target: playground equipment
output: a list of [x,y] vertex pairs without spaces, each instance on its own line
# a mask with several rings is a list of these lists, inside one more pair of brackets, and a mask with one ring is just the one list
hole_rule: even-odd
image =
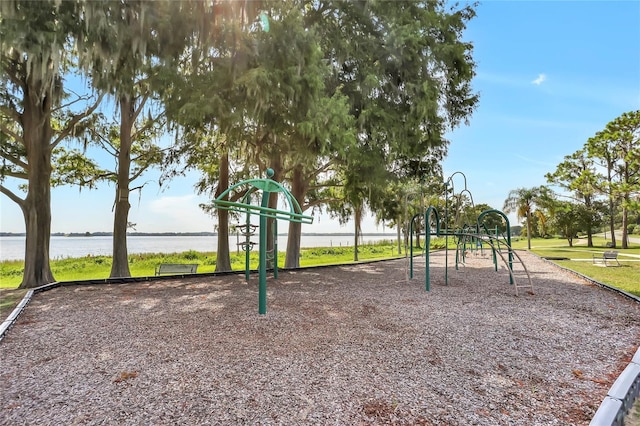
[[[483,249],[483,244],[487,244],[491,249],[494,267],[498,271],[498,256],[502,261],[509,272],[510,285],[514,285],[516,295],[520,294],[518,289],[529,288],[529,292],[533,293],[533,286],[528,270],[520,257],[511,247],[510,225],[507,217],[503,212],[493,209],[484,211],[478,215],[473,224],[464,223],[460,222],[460,211],[456,210],[454,229],[446,228],[449,224],[449,203],[448,196],[450,184],[453,194],[455,195],[452,178],[458,173],[464,177],[464,188],[457,196],[461,196],[466,193],[469,197],[473,207],[473,198],[467,187],[466,176],[461,172],[456,172],[446,181],[445,196],[445,215],[442,221],[437,210],[434,206],[429,206],[424,213],[425,235],[425,246],[424,251],[426,267],[425,278],[425,290],[430,292],[430,247],[432,235],[445,237],[445,285],[448,285],[448,238],[452,235],[456,240],[456,249],[455,266],[457,271],[459,264],[464,264],[466,255],[469,250]],[[507,231],[502,235],[496,227],[492,233],[484,222],[484,218],[493,214],[497,214],[503,219]],[[409,225],[410,246],[409,263],[409,278],[413,279],[413,238],[416,221],[424,216],[421,212],[412,218]]]
[[[277,219],[308,224],[313,223],[313,217],[303,215],[302,210],[297,201],[288,190],[279,183],[273,180],[274,171],[270,168],[266,170],[267,179],[248,179],[231,186],[216,198],[212,203],[215,208],[246,214],[246,230],[250,231],[250,214],[259,214],[259,289],[258,312],[262,315],[266,314],[266,306],[267,286],[266,279],[267,249],[267,219],[274,219],[274,232],[277,236]],[[268,207],[270,193],[282,193],[289,207],[289,212]],[[228,195],[238,188],[249,186],[241,202],[233,202],[228,200]],[[258,191],[262,191],[261,206],[251,205],[251,194]],[[249,278],[249,252],[252,246],[247,238],[248,244],[244,247],[246,252],[246,269],[245,274],[247,281]],[[277,279],[277,238],[274,238],[274,278]]]

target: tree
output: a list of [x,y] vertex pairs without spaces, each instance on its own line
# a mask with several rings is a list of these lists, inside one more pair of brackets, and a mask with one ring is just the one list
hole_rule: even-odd
[[341,191],[343,196],[339,198],[339,210],[334,205],[333,212],[340,212],[339,219],[344,224],[351,216],[354,221],[354,261],[358,261],[358,247],[361,237],[361,223],[367,204],[381,196],[386,184],[393,178],[383,165],[385,156],[380,147],[366,144],[357,147],[349,156],[348,166],[341,171],[343,180]]
[[543,191],[543,187],[534,187],[532,188],[519,188],[510,191],[507,198],[504,203],[503,211],[506,213],[516,213],[518,219],[524,218],[526,222],[527,244],[529,250],[531,249],[532,217],[536,204],[540,199]]
[[[583,217],[587,218],[594,217],[594,201],[598,185],[598,177],[593,160],[588,154],[587,149],[581,149],[571,155],[565,156],[564,161],[557,166],[555,172],[546,174],[547,182],[554,183],[572,192],[573,194],[572,198],[582,203],[589,214]],[[587,247],[593,247],[593,241],[592,236],[595,223],[587,223],[586,229],[587,237]]]
[[553,225],[557,232],[568,241],[569,246],[573,248],[573,239],[577,237],[578,233],[582,231],[586,223],[590,221],[590,217],[591,213],[585,205],[566,201],[558,201],[554,213]]
[[[373,181],[365,184],[352,176],[361,152],[374,155],[372,163],[364,168],[371,172],[368,176],[401,176],[408,166],[419,165],[421,160],[446,151],[447,141],[442,137],[448,127],[453,128],[468,118],[474,108],[478,98],[472,91],[470,83],[474,73],[474,63],[471,56],[472,46],[460,40],[466,24],[475,14],[473,7],[446,10],[444,1],[398,1],[394,2],[315,2],[307,16],[310,22],[318,22],[328,60],[336,68],[326,87],[339,87],[348,98],[356,128],[357,144],[354,150],[347,151],[353,158],[338,158],[337,175],[344,178],[343,195],[351,197],[347,204],[352,206],[352,213],[357,216],[361,208],[372,200],[372,194],[384,194],[383,187],[389,183],[388,179],[379,180],[380,187],[376,187]],[[335,214],[344,217],[344,206],[338,206]]]
[[[486,228],[489,232],[493,232],[506,233],[506,223],[501,215],[492,213],[484,216],[482,221],[479,225]],[[483,212],[489,210],[493,210],[495,209],[487,204],[482,203],[474,206],[472,212],[472,217],[477,218]]]
[[[448,11],[442,2],[396,2],[392,3],[293,0],[265,3],[264,10],[270,21],[270,32],[264,32],[249,18],[244,25],[220,25],[217,41],[196,60],[184,61],[184,87],[191,84],[201,90],[179,90],[184,106],[170,109],[184,113],[200,114],[229,143],[230,166],[246,170],[256,164],[259,173],[269,166],[275,170],[275,177],[290,182],[292,192],[303,209],[314,208],[332,200],[334,194],[325,186],[346,178],[355,162],[347,154],[360,151],[385,153],[375,158],[381,175],[395,172],[404,165],[428,155],[447,144],[442,136],[447,127],[457,125],[469,116],[477,100],[470,87],[474,66],[471,56],[471,45],[460,40],[465,24],[475,14],[472,7]],[[292,223],[289,230],[286,266],[297,266],[301,225]],[[358,186],[348,193],[366,195],[352,206],[365,205],[373,186],[363,192],[355,178],[337,184],[353,183]],[[205,89],[211,95],[202,100]],[[173,87],[169,92],[178,93]]]
[[[619,117],[608,123],[603,131],[597,133],[587,144],[590,155],[601,161],[606,168],[607,174],[603,190],[609,195],[610,215],[610,224],[614,222],[613,207],[616,199],[621,199],[622,215],[622,248],[628,248],[628,242],[627,233],[629,209],[635,205],[634,199],[640,192],[640,110],[624,113]],[[612,238],[615,238],[615,228],[611,226]]]
[[[19,205],[24,215],[26,233],[25,250],[25,269],[20,288],[32,288],[54,281],[49,261],[49,247],[51,228],[51,164],[53,150],[66,138],[74,134],[85,118],[91,115],[99,103],[100,99],[90,102],[85,109],[75,112],[69,107],[79,99],[65,104],[65,96],[63,74],[70,65],[70,52],[82,57],[86,52],[81,49],[73,49],[73,41],[83,40],[90,28],[84,20],[84,2],[24,1],[0,2],[0,62],[1,68],[0,83],[2,88],[0,96],[1,155],[3,159],[0,192]],[[26,196],[22,198],[3,183],[6,177],[27,180]]]
[[[220,22],[216,39],[211,41],[210,56],[200,56],[199,62],[189,61],[184,67],[186,76],[179,83],[181,98],[187,100],[179,107],[172,105],[170,115],[184,125],[197,126],[206,123],[218,137],[211,148],[222,161],[227,152],[230,157],[229,168],[241,171],[235,176],[247,178],[263,174],[268,166],[275,171],[274,179],[291,181],[291,190],[304,210],[318,205],[316,200],[307,200],[305,196],[308,192],[319,193],[319,178],[325,170],[328,156],[337,152],[342,141],[353,137],[347,126],[341,125],[351,121],[345,99],[338,90],[326,95],[323,85],[330,68],[322,57],[318,44],[318,36],[313,30],[304,27],[301,4],[293,1],[267,4],[265,10],[270,17],[269,32],[259,30],[251,20],[225,19]],[[192,161],[187,158],[187,163],[204,171],[201,190],[216,188],[216,195],[222,192],[228,179],[224,167],[211,168],[211,155]],[[298,266],[300,224],[290,223],[286,266]],[[225,212],[218,211],[219,244],[227,240],[223,237],[226,221]],[[188,148],[195,140],[182,138],[187,142],[178,149],[187,154],[201,150]],[[219,247],[217,268],[224,264],[225,247]],[[270,207],[276,207],[276,194],[270,198]],[[203,100],[201,94],[205,90],[213,94]]]
[[628,223],[629,209],[635,205],[633,198],[640,194],[640,110],[625,113],[611,122],[607,124],[605,131],[610,135],[611,139],[614,144],[613,149],[618,159],[617,166],[618,174],[620,178],[618,183],[614,186],[614,190],[622,200],[622,248],[628,248]]
[[185,46],[185,36],[190,34],[193,21],[184,21],[187,7],[181,4],[164,1],[149,2],[139,1],[117,2],[105,0],[89,2],[86,13],[94,29],[83,43],[89,47],[91,54],[80,61],[80,66],[90,74],[93,85],[97,90],[114,98],[119,121],[117,134],[106,132],[110,136],[108,141],[94,133],[94,138],[101,141],[116,158],[114,215],[113,230],[113,259],[110,277],[130,277],[127,246],[128,217],[130,206],[129,197],[132,190],[141,189],[130,187],[131,183],[143,173],[147,168],[162,163],[162,153],[149,134],[157,135],[159,130],[164,124],[164,114],[153,105],[153,80],[164,63],[164,59],[181,53]]
[[[231,180],[254,178],[264,173],[271,160],[278,156],[274,147],[274,134],[280,137],[279,126],[287,122],[285,107],[294,112],[299,110],[289,105],[274,105],[285,96],[292,97],[291,88],[277,80],[278,74],[286,74],[281,68],[290,69],[290,63],[274,67],[264,63],[266,59],[277,63],[277,55],[268,56],[265,52],[272,43],[255,24],[259,2],[230,2],[219,4],[211,32],[199,38],[192,49],[180,58],[175,71],[165,82],[164,100],[170,119],[183,127],[182,136],[171,158],[184,161],[187,167],[199,169],[203,175],[197,186],[199,192],[208,192],[217,197],[227,189]],[[228,239],[229,212],[214,209],[209,205],[202,205],[204,209],[216,215],[218,219],[218,242],[216,271],[231,270]],[[283,119],[279,124],[265,122],[265,115]],[[288,45],[282,44],[276,53],[289,52]],[[245,194],[236,192],[232,201],[240,199]],[[281,167],[275,166],[276,175],[281,174]],[[306,58],[297,56],[296,61],[302,63]],[[304,78],[297,68],[299,79]],[[298,52],[291,50],[291,58]],[[278,26],[269,25],[277,31]],[[206,98],[201,93],[209,93]],[[297,95],[304,91],[296,90]]]
[[614,181],[616,177],[615,165],[616,161],[615,155],[610,148],[609,139],[605,132],[598,132],[595,136],[589,139],[586,144],[589,155],[595,163],[606,171],[606,175],[598,174],[596,183],[596,187],[599,193],[606,195],[608,203],[609,228],[613,247],[617,247],[615,229],[616,198],[614,190]]

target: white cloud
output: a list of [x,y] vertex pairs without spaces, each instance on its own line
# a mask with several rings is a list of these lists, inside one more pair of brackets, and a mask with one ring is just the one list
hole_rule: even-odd
[[532,81],[531,83],[535,85],[540,85],[547,80],[547,78],[546,74],[540,73],[537,78]]

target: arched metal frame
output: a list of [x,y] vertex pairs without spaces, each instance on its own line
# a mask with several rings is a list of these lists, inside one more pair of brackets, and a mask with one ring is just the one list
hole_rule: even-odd
[[[271,179],[275,173],[272,169],[267,169],[267,179],[251,179],[245,180],[231,186],[216,198],[212,203],[215,208],[227,210],[246,214],[248,219],[249,215],[256,214],[260,216],[259,233],[259,291],[258,312],[262,315],[266,314],[266,298],[267,294],[266,275],[266,268],[267,254],[266,250],[267,234],[267,218],[279,219],[306,224],[313,224],[313,217],[304,215],[298,202],[288,190],[278,182]],[[289,205],[289,211],[268,208],[269,197],[272,192],[283,193]],[[248,185],[252,186],[242,200],[247,202],[234,202],[224,199],[237,188]],[[261,206],[250,205],[250,194],[258,190],[262,191]],[[274,254],[275,265],[274,270],[274,277],[277,278],[277,250]],[[248,268],[248,261],[246,267]]]

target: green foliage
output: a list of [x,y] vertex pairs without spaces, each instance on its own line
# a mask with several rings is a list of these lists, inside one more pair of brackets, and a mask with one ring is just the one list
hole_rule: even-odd
[[190,250],[181,254],[184,259],[191,260],[195,260],[200,258],[200,253],[197,252],[193,250]]
[[601,175],[598,185],[599,192],[608,198],[609,204],[610,228],[613,233],[616,203],[620,202],[622,213],[623,248],[625,246],[629,212],[637,207],[636,195],[640,190],[640,110],[624,113],[606,125],[604,130],[597,132],[595,136],[589,139],[585,145],[590,157],[605,170],[606,174]]
[[585,205],[563,201],[556,204],[553,221],[555,228],[561,236],[567,239],[569,246],[573,246],[573,240],[581,230],[582,232],[587,226],[587,229],[591,230],[590,223],[591,216],[589,211]]

